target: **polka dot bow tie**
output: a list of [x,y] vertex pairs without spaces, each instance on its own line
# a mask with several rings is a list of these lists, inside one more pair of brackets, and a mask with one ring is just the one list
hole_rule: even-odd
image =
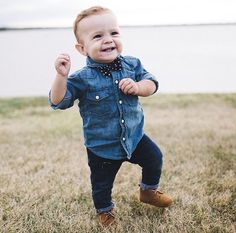
[[114,61],[105,65],[96,67],[104,76],[111,76],[111,71],[121,71],[122,69],[122,67],[121,62],[119,58],[116,58]]

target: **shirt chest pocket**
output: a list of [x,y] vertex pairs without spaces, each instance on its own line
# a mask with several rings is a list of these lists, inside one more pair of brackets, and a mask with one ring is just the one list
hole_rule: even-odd
[[93,91],[87,92],[86,97],[85,110],[87,114],[93,115],[98,117],[108,115],[112,110],[112,97],[109,91],[107,90],[103,90],[101,91]]

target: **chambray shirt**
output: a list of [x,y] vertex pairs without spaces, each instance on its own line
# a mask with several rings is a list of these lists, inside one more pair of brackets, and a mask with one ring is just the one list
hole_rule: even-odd
[[87,148],[100,157],[116,160],[130,158],[132,153],[141,139],[143,135],[144,118],[143,111],[138,100],[138,96],[134,95],[125,95],[119,88],[119,83],[121,79],[129,77],[130,78],[137,82],[146,79],[154,81],[156,85],[156,91],[158,88],[158,83],[154,76],[145,70],[138,59],[130,56],[119,56],[122,66],[122,71],[112,71],[110,76],[104,76],[95,66],[101,66],[101,63],[97,63],[88,57],[87,60],[87,66],[69,76],[67,80],[67,90],[65,96],[59,104],[55,105],[51,102],[49,94],[49,100],[53,109],[66,109],[73,106],[75,100],[78,99],[80,103],[78,105],[83,122],[83,126],[85,145]]

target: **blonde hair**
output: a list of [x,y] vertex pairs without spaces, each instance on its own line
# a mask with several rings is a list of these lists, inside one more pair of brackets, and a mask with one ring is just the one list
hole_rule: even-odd
[[84,10],[78,14],[74,22],[74,24],[73,28],[74,34],[77,40],[78,41],[79,41],[78,30],[78,26],[80,21],[85,18],[93,15],[97,15],[102,13],[111,12],[111,10],[107,8],[99,6],[94,6]]

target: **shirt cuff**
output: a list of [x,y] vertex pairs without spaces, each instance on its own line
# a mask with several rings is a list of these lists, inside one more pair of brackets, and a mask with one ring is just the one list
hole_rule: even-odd
[[65,95],[61,101],[57,104],[56,105],[52,103],[51,98],[51,90],[49,93],[49,103],[51,107],[55,110],[60,109],[65,109],[71,106],[71,100],[72,96],[70,92],[67,90]]
[[156,80],[157,79],[149,74],[147,74],[144,76],[144,80],[147,79],[145,80],[150,80],[154,82],[156,86],[156,88],[154,92],[153,93],[153,94],[156,93],[159,87],[159,82]]

